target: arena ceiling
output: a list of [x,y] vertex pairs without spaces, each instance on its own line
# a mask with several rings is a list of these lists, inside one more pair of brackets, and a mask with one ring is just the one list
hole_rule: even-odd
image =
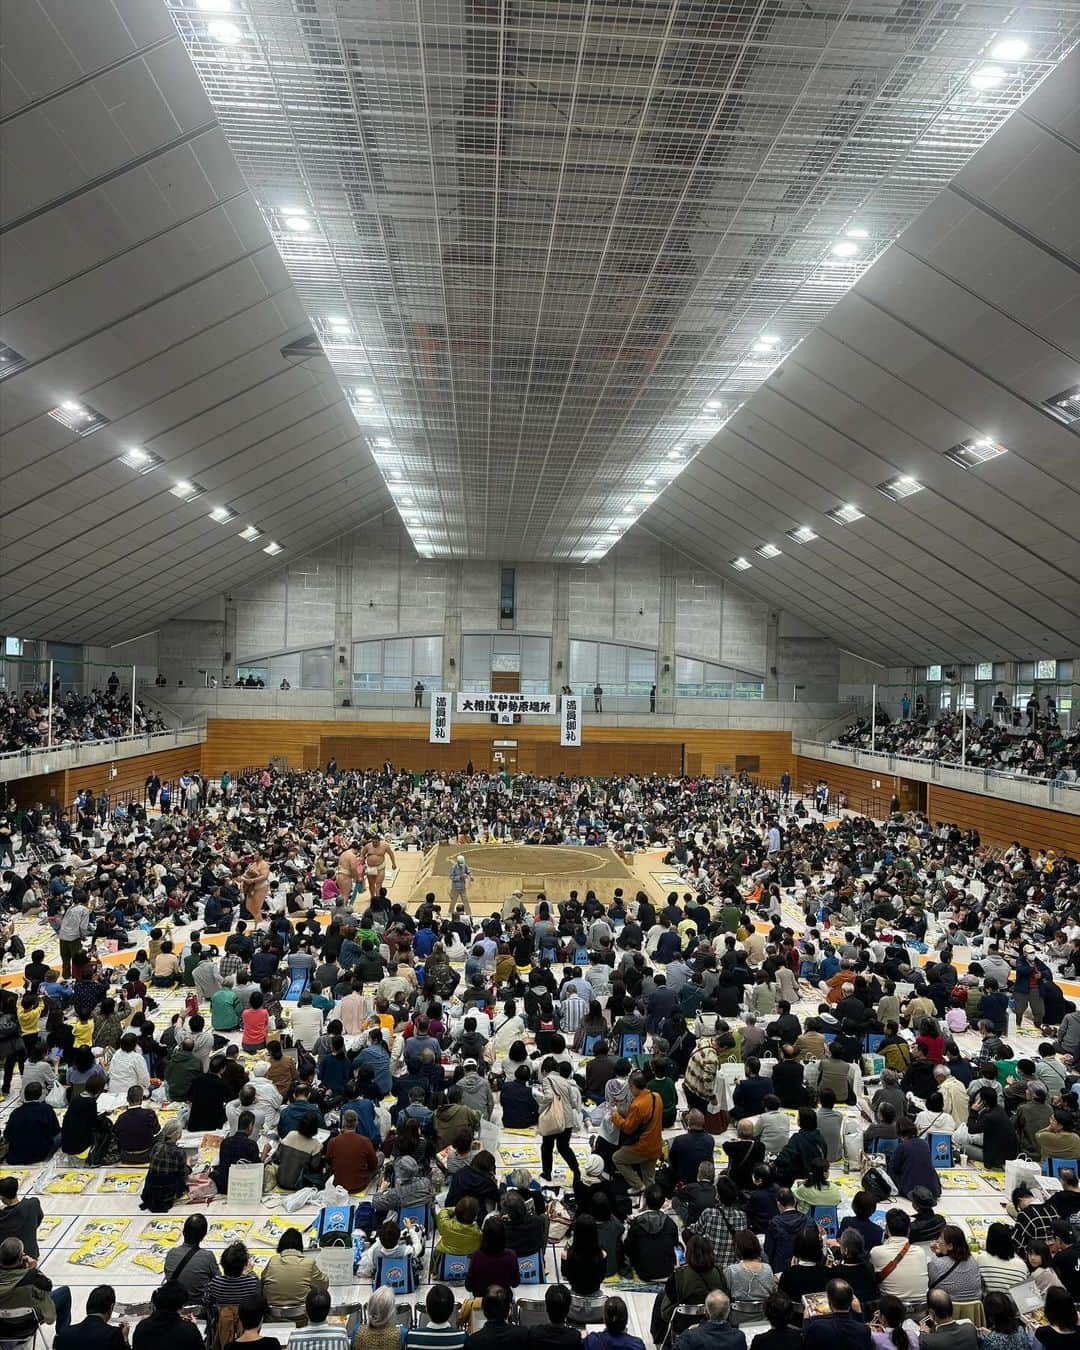
[[[0,631],[106,643],[146,630],[230,580],[274,564],[267,541],[300,551],[397,504],[419,551],[430,556],[596,560],[635,522],[689,554],[761,596],[880,661],[1072,652],[1080,641],[1075,421],[1046,401],[1078,384],[1077,247],[1080,0],[1050,5],[861,0],[826,6],[657,0],[104,0],[93,8],[30,0],[4,32],[0,244],[0,412]],[[943,452],[987,436],[1009,452],[965,471]],[[73,432],[48,415],[68,400],[80,406]],[[849,502],[865,516],[847,525],[824,514]],[[86,436],[86,409],[108,420]],[[176,483],[206,490],[185,502]]]

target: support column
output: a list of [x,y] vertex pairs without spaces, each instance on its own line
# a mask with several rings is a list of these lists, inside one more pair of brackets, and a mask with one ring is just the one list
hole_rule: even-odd
[[237,609],[229,597],[226,597],[224,616],[222,659],[222,684],[227,675],[231,684],[235,682],[235,661],[237,630],[238,626]]
[[676,553],[665,545],[661,550],[660,569],[656,712],[664,714],[675,713],[676,645]]
[[792,694],[792,690],[781,691],[778,682],[778,632],[780,615],[778,611],[769,610],[766,635],[765,689],[764,696],[766,700],[774,701],[780,698],[787,698]]
[[446,596],[443,629],[443,689],[454,693],[460,687],[462,652],[462,631],[461,602],[463,583],[463,564],[459,562],[448,562],[446,572]]
[[334,640],[332,673],[334,704],[340,707],[346,698],[351,700],[352,688],[352,657],[353,625],[352,602],[353,590],[352,535],[344,535],[336,541],[335,578]]
[[554,604],[552,625],[550,687],[554,694],[570,681],[570,566],[557,564],[554,569]]

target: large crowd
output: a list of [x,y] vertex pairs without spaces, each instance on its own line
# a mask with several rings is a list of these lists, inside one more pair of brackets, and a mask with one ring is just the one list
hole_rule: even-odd
[[966,765],[1021,777],[1033,777],[1066,783],[1080,781],[1080,729],[1069,731],[1061,727],[1053,698],[1044,713],[1035,697],[1023,718],[1019,708],[1007,708],[999,695],[999,703],[986,712],[968,711],[965,727],[959,711],[930,716],[919,701],[912,710],[909,699],[901,717],[893,720],[880,708],[875,727],[869,717],[861,717],[834,740],[835,745],[942,762]]
[[[48,687],[17,690],[0,690],[0,751],[13,751],[50,746],[65,747],[126,736],[132,733],[132,701],[130,689],[121,688],[119,677],[113,672],[103,688],[85,694],[73,689],[63,690],[57,676],[53,691],[50,735],[50,703]],[[136,698],[134,732],[141,733],[165,730],[165,723],[159,714],[148,709]]]
[[[1076,1350],[1080,1267],[1080,1016],[1061,985],[1080,975],[1080,864],[1020,846],[987,851],[976,834],[914,816],[830,821],[814,806],[737,781],[626,777],[599,781],[459,774],[341,773],[256,773],[200,786],[183,818],[161,814],[156,792],[118,819],[28,812],[6,824],[4,970],[23,979],[0,997],[7,1166],[31,1166],[58,1155],[84,1166],[146,1165],[142,1207],[155,1214],[228,1188],[234,1166],[263,1166],[265,1186],[319,1203],[350,1202],[363,1243],[357,1275],[374,1286],[360,1327],[329,1323],[333,1290],[295,1228],[258,1276],[242,1241],[211,1252],[203,1213],[189,1211],[149,1315],[133,1330],[134,1349],[196,1350],[198,1334],[181,1309],[198,1302],[211,1347],[280,1344],[260,1331],[269,1309],[305,1304],[308,1324],[288,1337],[293,1349],[423,1350],[645,1350],[629,1331],[628,1289],[650,1293],[649,1340],[685,1350],[816,1350],[829,1342],[860,1350]],[[667,894],[508,896],[494,913],[471,913],[464,860],[445,908],[431,894],[413,910],[389,898],[379,868],[408,846],[501,839],[656,848],[688,884]],[[0,1311],[30,1307],[36,1321],[56,1322],[58,1350],[102,1346],[116,1300],[109,1285],[93,1291],[85,1321],[71,1325],[71,1296],[34,1268],[41,1208],[11,1177],[0,1181]],[[1015,1185],[980,1251],[938,1209],[941,1187],[931,1150],[945,1138],[954,1156],[995,1170],[1023,1156],[1054,1161],[1059,1179]],[[530,1267],[544,1269],[552,1243],[560,1255],[535,1326],[512,1306]],[[42,915],[57,931],[58,957],[19,949],[18,915]],[[402,1333],[387,1272],[423,1292],[427,1322]],[[499,1131],[529,1131],[540,1143],[537,1168],[500,1164]],[[224,1136],[206,1171],[181,1146],[182,1131]],[[836,1178],[858,1168],[862,1186],[847,1203]],[[1025,1319],[1031,1287],[1045,1310],[1037,1327]],[[166,1019],[155,1014],[179,989],[188,1002]]]

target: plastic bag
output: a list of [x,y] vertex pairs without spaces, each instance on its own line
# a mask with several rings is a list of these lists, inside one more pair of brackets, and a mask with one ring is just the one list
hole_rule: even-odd
[[308,1187],[289,1193],[283,1203],[283,1208],[289,1213],[295,1213],[306,1206],[315,1204],[319,1193],[312,1187]]
[[349,1205],[350,1199],[348,1191],[339,1185],[331,1178],[327,1182],[322,1191],[318,1193],[315,1203],[323,1209]]

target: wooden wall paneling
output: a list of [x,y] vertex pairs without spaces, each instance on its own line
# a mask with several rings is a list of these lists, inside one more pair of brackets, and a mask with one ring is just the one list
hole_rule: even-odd
[[[199,769],[201,761],[201,746],[178,748],[97,765],[79,767],[68,771],[67,780],[68,803],[85,787],[97,794],[104,786],[114,799],[130,790],[141,798],[146,778],[154,771],[164,781],[175,782],[184,772]],[[116,777],[109,776],[112,767],[116,767]]]
[[1005,845],[1017,841],[1032,849],[1051,848],[1080,858],[1080,816],[1022,804],[999,798],[929,784],[927,814],[932,824],[940,821],[978,830],[983,843]]
[[320,768],[322,763],[321,758],[320,745],[316,743],[302,746],[302,768],[306,771],[311,771]]
[[46,805],[54,798],[65,805],[66,784],[65,779],[66,771],[62,770],[46,774],[40,774],[10,781],[5,785],[9,800],[22,807],[29,807],[37,804]]
[[880,819],[888,815],[892,795],[899,792],[899,779],[895,776],[868,771],[847,765],[818,760],[800,756],[792,773],[792,787],[796,792],[811,791],[820,778],[828,783],[832,797],[841,790],[846,794],[850,809],[870,814]]
[[[293,722],[269,720],[209,719],[204,754],[204,771],[216,776],[225,768],[232,770],[268,761],[272,755],[285,755],[293,768],[303,764],[303,747],[315,739],[405,741],[427,747],[422,767],[450,767],[437,759],[438,747],[427,745],[428,725],[426,720],[409,723],[346,723],[330,721]],[[624,728],[592,726],[586,719],[582,751],[620,745],[664,747],[650,752],[662,758],[651,761],[667,772],[678,772],[677,764],[670,769],[672,748],[685,746],[687,756],[700,756],[699,771],[708,776],[735,766],[738,755],[758,756],[760,777],[774,783],[785,770],[794,770],[790,733],[674,727],[644,727]],[[517,739],[519,770],[546,772],[534,757],[548,753],[543,747],[558,749],[559,725],[524,722],[513,727],[457,723],[449,751],[457,744],[485,745],[484,755],[472,754],[476,767],[489,765],[492,739]],[[376,747],[364,747],[374,754]]]

